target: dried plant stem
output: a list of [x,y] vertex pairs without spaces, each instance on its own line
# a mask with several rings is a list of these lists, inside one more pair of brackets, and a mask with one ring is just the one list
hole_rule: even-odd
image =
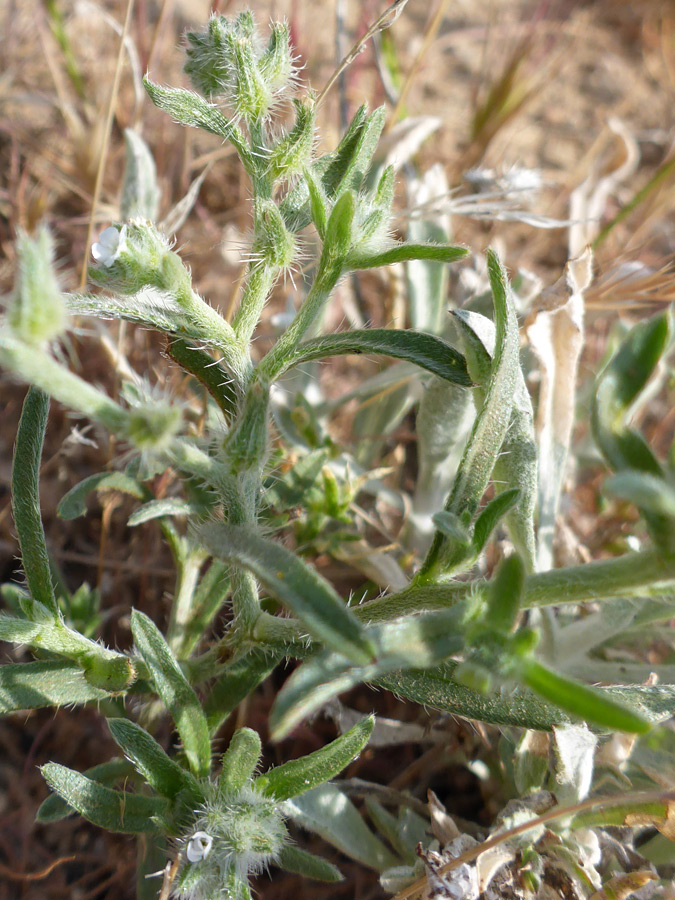
[[394,24],[407,4],[408,0],[395,0],[367,30],[343,59],[330,77],[315,101],[317,107],[321,104],[329,91],[344,71],[360,53],[370,38]]

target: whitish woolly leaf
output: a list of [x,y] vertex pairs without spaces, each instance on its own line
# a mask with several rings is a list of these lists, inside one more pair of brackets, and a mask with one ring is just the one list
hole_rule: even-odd
[[185,753],[192,771],[199,776],[207,775],[210,768],[210,741],[206,718],[196,694],[186,678],[157,626],[144,614],[137,610],[132,610],[131,627],[137,649],[148,668],[157,691],[173,718],[182,741]]
[[119,792],[103,786],[78,772],[54,763],[48,763],[40,769],[49,786],[56,792],[74,809],[90,822],[109,831],[136,834],[156,832],[155,818],[162,815],[166,808],[166,802],[162,800],[125,792]]
[[274,543],[246,528],[225,524],[212,524],[199,529],[199,536],[211,553],[250,569],[272,595],[276,597],[298,617],[313,636],[357,662],[362,663],[372,659],[374,651],[361,626],[329,583],[299,558],[279,544]]
[[592,783],[595,750],[598,742],[597,736],[590,731],[584,723],[579,725],[559,726],[553,727],[553,747],[556,758],[555,774],[557,785],[555,792],[558,803],[562,806],[575,804],[587,797]]
[[440,660],[462,648],[463,642],[460,629],[464,610],[459,607],[439,613],[427,614],[381,626],[372,626],[367,629],[367,635],[377,649],[376,661],[361,667],[356,667],[342,654],[325,652],[315,656],[297,670],[286,683],[276,700],[270,715],[270,724],[274,738],[279,739],[285,736],[305,717],[335,696],[363,681],[372,681],[381,675],[405,667],[421,667],[434,665]]
[[21,604],[29,618],[58,618],[59,612],[52,582],[44,531],[41,518],[39,500],[39,475],[43,442],[49,409],[49,396],[37,388],[31,387],[26,395],[18,428],[11,476],[12,508],[25,573],[30,595]]
[[166,516],[186,516],[193,515],[199,512],[197,508],[185,500],[178,498],[170,498],[168,499],[154,500],[144,504],[131,515],[126,523],[130,526],[137,526],[153,519]]
[[419,332],[390,329],[369,329],[345,332],[323,336],[303,342],[296,347],[280,374],[292,366],[312,360],[347,354],[363,354],[384,355],[410,362],[452,383],[466,387],[470,386],[472,382],[467,372],[464,358],[449,344],[440,338]]
[[109,698],[108,693],[89,684],[86,680],[81,668],[66,661],[51,660],[26,663],[16,663],[0,666],[0,714],[21,710],[83,703]]
[[542,571],[550,569],[553,561],[552,552],[556,520],[575,414],[576,385],[579,360],[584,341],[584,292],[592,280],[592,255],[589,248],[579,259],[570,260],[566,270],[566,291],[568,295],[558,308],[540,312],[528,330],[528,337],[541,365],[541,383],[539,395],[537,428],[539,444],[539,521],[537,559],[537,568]]
[[[411,260],[406,267],[410,321],[412,328],[437,334],[441,332],[445,324],[448,296],[448,269],[444,264],[425,260]],[[435,164],[422,177],[410,179],[408,189],[408,204],[411,209],[448,194],[449,187],[443,165]],[[411,217],[408,224],[408,239],[413,242],[447,242],[449,235],[449,218],[446,213],[431,212],[419,218]]]
[[91,492],[102,493],[106,491],[116,491],[128,494],[138,499],[143,499],[145,495],[143,487],[133,478],[121,472],[105,472],[87,477],[72,488],[61,500],[58,507],[58,514],[60,518],[71,520],[87,514],[86,500]]
[[282,765],[268,771],[259,781],[265,794],[272,796],[276,799],[283,800],[300,795],[328,781],[337,775],[358,756],[367,743],[374,727],[374,717],[366,717],[347,732],[326,746],[303,757],[289,761]]
[[203,797],[197,781],[194,777],[174,761],[170,759],[158,743],[141,727],[128,719],[115,718],[106,720],[113,738],[151,787],[161,795],[171,799],[175,797],[182,791],[188,792],[196,804],[202,801]]
[[159,206],[160,195],[157,181],[155,164],[151,151],[139,133],[127,127],[124,132],[126,153],[126,161],[120,208],[121,219],[126,220],[137,217],[152,221],[156,219]]
[[285,801],[283,807],[285,812],[301,826],[321,836],[329,843],[350,857],[380,872],[398,862],[393,855],[377,837],[368,829],[356,808],[337,786],[330,784],[324,784],[301,796]]
[[286,871],[316,880],[333,883],[343,881],[344,877],[338,868],[328,861],[293,845],[286,845],[282,850],[275,864]]
[[[134,771],[133,767],[128,760],[121,758],[116,758],[86,770],[84,776],[104,786],[111,786],[121,780],[133,775]],[[36,822],[47,823],[59,821],[76,811],[56,793],[51,793],[40,806],[36,814]]]

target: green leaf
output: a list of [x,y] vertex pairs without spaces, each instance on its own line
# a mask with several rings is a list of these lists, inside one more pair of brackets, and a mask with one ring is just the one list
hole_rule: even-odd
[[51,660],[25,663],[14,663],[0,666],[0,715],[20,710],[85,703],[110,698],[108,693],[89,684],[86,680],[80,667],[64,660]]
[[226,524],[211,524],[198,529],[199,537],[212,554],[228,560],[252,571],[270,593],[276,597],[298,617],[312,636],[357,662],[363,663],[373,658],[373,647],[364,634],[361,626],[329,583],[299,558],[281,545],[272,542],[247,528]]
[[490,536],[503,516],[509,512],[518,501],[521,492],[519,488],[511,488],[498,495],[487,504],[476,519],[474,524],[473,541],[475,551],[478,555],[483,551]]
[[604,487],[605,491],[611,495],[627,500],[640,508],[652,513],[662,516],[675,519],[675,488],[662,478],[649,473],[632,470],[626,470],[606,480]]
[[[468,718],[499,725],[510,725],[536,730],[550,731],[553,725],[566,724],[572,721],[571,717],[557,705],[527,691],[515,690],[509,693],[486,695],[457,684],[452,677],[458,663],[446,662],[436,667],[423,670],[398,671],[378,677],[375,684],[416,703]],[[631,707],[653,723],[670,718],[675,700],[675,685],[658,685],[653,687],[639,686],[615,686],[596,689],[602,698],[612,699]]]
[[234,122],[226,118],[220,110],[195,92],[183,89],[165,87],[155,83],[145,76],[143,83],[147,93],[155,106],[167,113],[179,124],[190,127],[199,128],[228,140],[235,146],[245,168],[250,174],[256,171],[255,162],[246,144],[243,134]]
[[366,633],[377,649],[376,661],[366,666],[354,666],[343,654],[324,652],[310,659],[293,673],[276,699],[270,714],[270,725],[272,737],[277,740],[283,738],[304,718],[338,694],[364,681],[369,682],[386,673],[405,667],[421,667],[434,665],[447,656],[462,649],[464,642],[461,631],[464,612],[463,606],[459,605],[454,609],[399,620],[385,625],[369,627]]
[[59,618],[59,611],[52,582],[48,555],[39,502],[39,478],[42,450],[49,409],[49,397],[38,388],[30,387],[26,395],[18,428],[11,476],[12,508],[23,564],[30,595],[22,605],[25,614],[31,618]]
[[347,257],[347,265],[353,269],[367,269],[416,260],[424,260],[442,263],[451,263],[465,258],[470,252],[467,248],[453,245],[401,243],[378,253],[364,255],[356,250]]
[[166,811],[166,801],[127,792],[119,792],[103,786],[82,774],[56,763],[48,763],[41,768],[42,774],[51,788],[57,793],[74,809],[90,822],[109,831],[133,834],[152,833],[156,831],[155,818],[160,816]]
[[[116,758],[88,769],[83,773],[85,777],[105,786],[110,786],[134,774],[133,766],[128,760],[121,758]],[[44,824],[61,820],[76,811],[56,793],[52,793],[41,804],[36,814],[36,822]]]
[[261,739],[257,732],[249,728],[239,728],[233,735],[227,750],[222,759],[222,769],[218,781],[219,794],[228,795],[239,792],[251,779],[260,761],[262,753]]
[[[642,394],[659,361],[669,346],[672,334],[672,320],[668,313],[637,324],[633,327],[599,377],[597,383],[591,418],[595,439],[610,467],[616,471],[634,470],[659,478],[663,477],[662,467],[641,435],[629,426],[630,417],[639,403]],[[655,543],[668,554],[675,554],[675,522],[670,516],[655,512],[647,507],[640,507]]]
[[103,472],[88,477],[70,489],[60,502],[58,508],[59,517],[66,520],[71,520],[85,515],[87,511],[86,500],[89,494],[93,491],[100,493],[107,491],[117,491],[128,494],[138,499],[145,499],[146,495],[142,486],[134,479],[122,472]]
[[297,797],[285,801],[283,809],[291,818],[304,828],[319,835],[330,844],[350,857],[377,871],[383,871],[397,863],[396,858],[376,836],[367,827],[353,803],[334,784],[325,784]]
[[301,758],[288,761],[284,764],[268,771],[259,781],[265,794],[281,801],[301,794],[328,781],[337,775],[359,755],[368,742],[374,726],[374,717],[370,716],[363,719],[348,731],[326,746]]
[[192,374],[208,391],[220,408],[228,423],[232,422],[236,414],[238,398],[231,376],[207,351],[195,346],[191,342],[179,337],[172,337],[168,343],[167,354],[184,369]]
[[[496,329],[496,343],[490,378],[483,405],[476,419],[449,496],[444,509],[457,516],[468,525],[478,508],[491,476],[509,427],[520,370],[519,355],[519,333],[512,296],[506,273],[496,253],[490,250],[488,254],[488,270],[493,295]],[[438,571],[448,574],[461,565],[465,558],[464,547],[454,545],[438,531],[417,577],[418,582],[430,581]]]
[[644,733],[650,730],[650,722],[622,704],[613,700],[605,694],[596,689],[572,680],[550,670],[535,660],[527,659],[519,663],[520,677],[527,686],[562,709],[585,721],[613,730],[635,733]]
[[131,720],[120,718],[110,718],[107,723],[113,738],[151,787],[162,796],[173,800],[182,790],[192,796],[195,803],[203,802],[202,792],[196,779],[170,758],[152,736]]
[[146,664],[159,695],[172,716],[178,730],[189,765],[194,774],[202,777],[209,774],[211,758],[210,741],[206,718],[196,694],[186,678],[158,628],[146,615],[134,609],[131,615],[131,628],[137,650]]
[[321,259],[321,265],[325,268],[342,267],[351,247],[353,232],[353,223],[356,210],[357,195],[352,191],[348,190],[340,195],[335,204],[327,221],[323,249]]
[[283,651],[264,653],[260,651],[252,651],[227,667],[214,683],[206,699],[204,706],[210,731],[214,733],[239,704],[254,691],[259,684],[265,680],[285,655]]
[[525,579],[525,568],[522,560],[518,554],[512,554],[502,562],[489,586],[487,600],[487,606],[485,616],[485,624],[490,626],[503,633],[508,633],[512,630],[520,609]]
[[285,845],[274,864],[288,872],[319,881],[333,883],[343,881],[344,877],[338,868],[328,861],[293,845]]
[[[529,571],[534,568],[536,545],[534,521],[538,490],[537,451],[532,404],[522,370],[519,365],[511,419],[502,445],[501,452],[494,465],[493,481],[498,495],[517,488],[519,496],[506,512],[506,522],[514,547],[523,556]],[[496,336],[495,324],[489,319],[477,313],[458,309],[454,314],[454,322],[461,338],[469,373],[476,385],[475,393],[481,407],[484,403],[491,376]]]
[[127,524],[131,527],[137,526],[144,523],[160,517],[171,516],[189,516],[198,513],[197,508],[192,504],[180,498],[167,498],[165,499],[149,501],[137,509],[128,519]]
[[447,342],[430,334],[394,329],[369,329],[344,332],[319,337],[300,343],[286,361],[281,374],[293,366],[313,360],[332,356],[348,354],[363,354],[384,355],[408,361],[452,383],[468,387],[472,383],[466,370],[464,358]]

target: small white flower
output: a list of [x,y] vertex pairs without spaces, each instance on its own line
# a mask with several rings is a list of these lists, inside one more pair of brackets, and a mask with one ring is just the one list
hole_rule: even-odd
[[95,261],[109,267],[114,263],[126,246],[126,225],[120,230],[113,226],[109,226],[100,234],[97,242],[93,243],[91,250],[92,255]]
[[188,842],[186,852],[187,859],[191,863],[196,863],[207,858],[211,850],[213,843],[213,839],[206,831],[197,831],[192,836]]

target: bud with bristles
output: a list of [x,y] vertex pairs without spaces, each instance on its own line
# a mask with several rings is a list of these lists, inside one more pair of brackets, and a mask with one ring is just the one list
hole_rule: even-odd
[[296,123],[286,136],[280,139],[273,148],[270,154],[268,171],[273,180],[286,176],[291,176],[300,173],[309,163],[311,159],[315,130],[315,109],[314,104],[306,104],[294,99],[293,103],[296,109]]
[[262,259],[267,266],[278,268],[288,268],[292,263],[295,256],[296,248],[295,238],[287,228],[277,206],[271,201],[261,201],[258,208],[256,241],[253,246],[253,251],[256,256]]
[[292,78],[294,73],[294,67],[292,49],[290,43],[290,30],[287,22],[272,23],[269,44],[260,61],[260,67],[264,77],[270,89],[275,92],[280,90],[286,86]]
[[18,237],[17,252],[19,263],[19,271],[8,317],[9,323],[18,338],[30,344],[41,344],[57,337],[65,330],[67,317],[66,310],[55,272],[53,261],[54,251],[53,240],[47,226],[42,226],[34,239],[21,230]]

